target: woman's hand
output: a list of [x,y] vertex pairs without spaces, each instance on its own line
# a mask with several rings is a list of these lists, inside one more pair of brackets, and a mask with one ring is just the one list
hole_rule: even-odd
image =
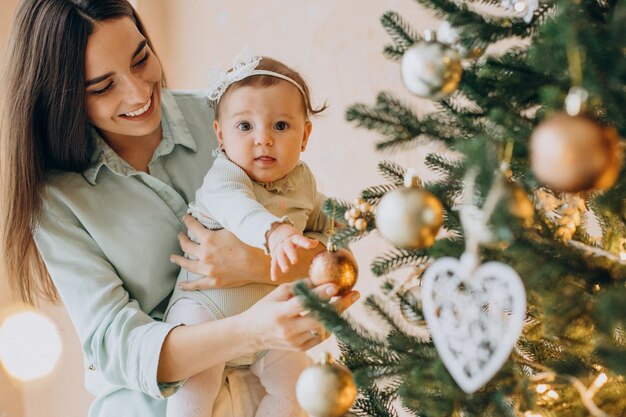
[[199,243],[194,242],[184,233],[179,234],[179,241],[182,249],[190,258],[172,254],[171,261],[188,271],[204,277],[198,280],[182,283],[181,288],[185,290],[193,290],[236,287],[253,282],[270,281],[267,277],[270,263],[269,257],[264,254],[262,250],[248,246],[239,240],[235,235],[224,229],[215,231],[207,229],[195,218],[188,214],[182,218],[189,231]]
[[[161,350],[157,375],[158,380],[162,382],[179,381],[188,378],[214,366],[240,356],[266,349],[277,349],[297,351],[308,350],[322,341],[320,323],[306,312],[299,299],[292,294],[293,283],[287,283],[280,286],[241,314],[214,321],[175,327],[168,333]],[[353,291],[332,302],[336,309],[341,313],[359,298],[358,292]],[[319,298],[329,299],[338,291],[335,284],[323,284],[313,290]]]
[[[235,235],[224,229],[216,231],[206,229],[198,220],[187,214],[182,218],[190,233],[199,243],[193,241],[184,233],[179,234],[179,242],[184,252],[194,259],[190,259],[179,255],[171,255],[171,261],[188,271],[204,277],[197,280],[182,283],[181,288],[185,290],[198,290],[214,288],[224,288],[241,286],[250,283],[270,283],[270,257],[264,254],[262,250],[248,246],[239,240]],[[277,271],[278,280],[274,284],[293,281],[308,275],[308,268],[312,258],[325,248],[320,244],[314,249],[298,249],[297,254],[300,261],[286,272]]]
[[[249,336],[254,350],[271,349],[304,351],[313,347],[322,341],[321,331],[322,325],[313,317],[307,313],[298,298],[292,294],[293,283],[281,285],[246,311],[240,314],[241,318],[247,325],[250,330]],[[342,312],[354,303],[359,297],[359,292],[352,291],[332,303],[338,311]],[[324,284],[317,287],[312,291],[321,299],[329,299],[338,291],[335,284]],[[306,280],[310,285],[310,280]]]

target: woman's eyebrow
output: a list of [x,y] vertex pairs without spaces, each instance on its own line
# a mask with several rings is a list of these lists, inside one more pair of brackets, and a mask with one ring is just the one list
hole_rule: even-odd
[[[110,72],[87,81],[85,87],[89,87],[90,86],[98,83],[104,80],[114,74],[114,72]],[[147,42],[144,38],[138,45],[132,56],[131,60],[133,59],[143,50],[147,43]]]

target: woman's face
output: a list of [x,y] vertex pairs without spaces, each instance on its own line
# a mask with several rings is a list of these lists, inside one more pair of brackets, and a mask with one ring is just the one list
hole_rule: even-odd
[[160,125],[161,118],[160,91],[162,72],[160,64],[131,18],[123,17],[95,23],[95,29],[88,39],[86,50],[86,98],[88,119],[103,135],[107,141],[126,141],[134,137],[142,137],[156,132]]

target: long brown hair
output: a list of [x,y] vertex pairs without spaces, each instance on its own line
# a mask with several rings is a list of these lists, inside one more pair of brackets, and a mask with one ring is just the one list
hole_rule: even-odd
[[2,92],[0,104],[0,263],[15,295],[26,303],[35,304],[39,295],[51,300],[57,300],[57,293],[32,237],[42,209],[45,174],[52,170],[81,172],[89,166],[91,153],[88,148],[85,85],[85,56],[88,37],[93,31],[95,22],[122,17],[132,18],[152,49],[152,45],[144,27],[132,6],[125,0],[23,0],[18,7],[15,17],[0,88]]

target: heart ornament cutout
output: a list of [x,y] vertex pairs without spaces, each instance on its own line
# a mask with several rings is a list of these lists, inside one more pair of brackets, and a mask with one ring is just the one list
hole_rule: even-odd
[[508,265],[497,262],[488,262],[475,269],[469,275],[466,263],[453,258],[440,258],[425,271],[423,279],[422,298],[423,313],[431,333],[432,340],[446,368],[463,391],[470,394],[482,387],[497,373],[509,356],[522,330],[526,309],[526,300],[525,289],[519,275]]

